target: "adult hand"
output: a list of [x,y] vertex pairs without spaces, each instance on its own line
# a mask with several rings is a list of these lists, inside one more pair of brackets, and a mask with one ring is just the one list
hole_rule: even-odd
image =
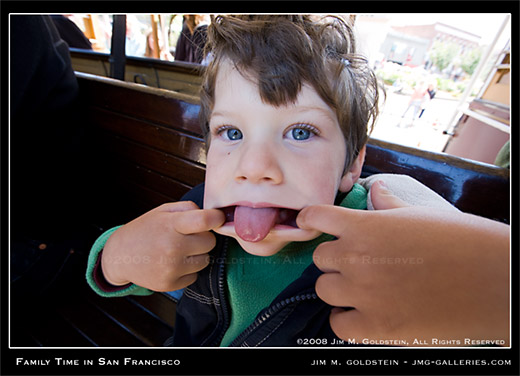
[[389,192],[381,183],[377,181],[370,190],[375,211],[361,211],[326,205],[313,206],[303,209],[297,219],[298,227],[306,229],[314,229],[334,235],[338,239],[319,245],[314,254],[314,263],[325,273],[317,279],[316,290],[321,299],[333,306],[330,321],[333,331],[342,339],[355,339],[360,342],[383,345],[434,345],[474,345],[483,343],[466,341],[500,340],[494,344],[508,345],[509,338],[509,226],[477,216],[448,210],[409,206]]

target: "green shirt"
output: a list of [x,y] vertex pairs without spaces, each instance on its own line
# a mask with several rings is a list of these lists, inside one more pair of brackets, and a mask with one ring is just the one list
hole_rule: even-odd
[[[305,242],[291,242],[276,254],[268,257],[251,255],[243,250],[235,239],[230,239],[227,255],[227,280],[231,313],[231,320],[230,325],[220,345],[227,346],[253,322],[259,312],[266,307],[292,282],[297,279],[312,262],[312,256],[316,247],[323,242],[333,240],[333,235],[323,234],[315,239]],[[340,206],[353,209],[367,209],[367,191],[360,184],[355,184],[351,191],[341,200]]]

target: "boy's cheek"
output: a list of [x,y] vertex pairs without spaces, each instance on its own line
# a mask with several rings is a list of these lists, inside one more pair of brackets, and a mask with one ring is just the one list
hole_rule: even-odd
[[218,207],[217,203],[220,195],[222,196],[223,191],[230,180],[233,180],[232,172],[233,168],[228,157],[226,160],[226,153],[217,146],[213,146],[217,143],[215,141],[210,147],[207,154],[205,182],[204,207],[209,209]]
[[206,169],[205,181],[204,198],[204,208],[209,209],[215,208],[215,192],[219,191],[218,186],[219,188],[220,181],[218,172],[214,165],[208,158]]
[[207,172],[206,174],[204,194],[204,200],[203,204],[205,209],[211,209],[218,208],[223,206],[218,204],[219,200],[219,196],[221,196],[222,196],[222,193],[220,195],[217,193],[223,191],[224,187],[220,184],[219,180],[218,175],[213,175]]
[[316,205],[323,204],[330,205],[334,204],[335,199],[339,188],[339,182],[330,178],[331,177],[324,176],[320,179],[319,177],[314,180],[308,185],[311,189],[309,191],[309,195],[306,206]]

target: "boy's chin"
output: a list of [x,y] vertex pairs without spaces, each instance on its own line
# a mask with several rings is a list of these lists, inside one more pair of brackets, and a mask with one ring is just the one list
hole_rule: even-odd
[[290,242],[269,242],[265,240],[258,242],[251,242],[245,241],[236,235],[235,238],[243,249],[248,253],[255,256],[260,256],[265,257],[272,256],[276,254],[285,246]]
[[253,242],[247,241],[239,237],[234,230],[234,226],[224,226],[214,230],[216,232],[222,235],[235,238],[242,248],[247,252],[252,255],[265,257],[274,255],[291,242],[296,241],[306,241],[311,240],[322,234],[319,231],[295,229],[289,230],[275,230],[268,234],[266,238],[257,242]]

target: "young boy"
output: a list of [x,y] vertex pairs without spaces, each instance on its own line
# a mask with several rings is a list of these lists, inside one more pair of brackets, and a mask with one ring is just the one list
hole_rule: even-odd
[[[217,17],[207,31],[211,60],[204,77],[201,98],[201,123],[207,135],[208,148],[206,182],[188,193],[181,202],[160,206],[122,227],[108,231],[94,245],[87,277],[95,290],[107,296],[146,292],[143,288],[165,291],[186,288],[178,305],[175,332],[170,346],[299,346],[299,340],[320,339],[322,345],[340,343],[330,324],[332,307],[316,295],[316,283],[322,272],[313,262],[313,254],[318,244],[335,239],[307,224],[299,215],[304,208],[336,205],[352,209],[367,209],[367,191],[356,182],[361,174],[370,123],[376,119],[378,94],[377,83],[365,60],[356,55],[352,30],[344,21],[334,18],[319,20],[304,16],[247,16],[243,17]],[[115,264],[111,255],[119,253],[147,255],[148,260],[167,260],[159,263]],[[96,263],[102,250],[101,262]]]

